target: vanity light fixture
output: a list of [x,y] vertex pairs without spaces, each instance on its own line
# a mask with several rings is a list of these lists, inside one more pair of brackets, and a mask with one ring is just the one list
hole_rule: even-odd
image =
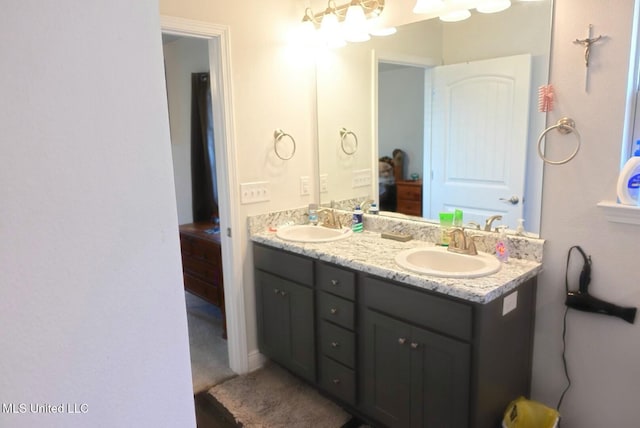
[[334,0],[329,0],[327,8],[322,12],[314,13],[310,8],[306,8],[302,21],[304,26],[318,28],[326,44],[330,47],[337,47],[345,44],[345,41],[354,42],[361,42],[369,40],[371,35],[380,36],[389,35],[395,33],[395,28],[382,28],[380,21],[380,17],[385,5],[385,0],[352,0],[348,3],[337,5]]
[[478,12],[485,13],[495,13],[505,10],[511,6],[511,0],[417,0],[412,12],[419,14],[429,14],[433,17],[439,17],[440,20],[446,22],[456,22],[464,20],[471,16],[470,10],[475,8]]

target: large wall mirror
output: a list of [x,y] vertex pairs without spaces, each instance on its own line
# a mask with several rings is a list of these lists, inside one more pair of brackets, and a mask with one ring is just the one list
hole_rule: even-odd
[[464,221],[482,223],[489,215],[500,214],[504,220],[495,223],[515,228],[518,218],[524,218],[526,231],[539,234],[543,162],[537,155],[537,138],[545,128],[546,114],[538,110],[538,87],[547,84],[552,17],[552,0],[530,2],[514,1],[511,8],[497,14],[481,14],[473,11],[470,18],[462,22],[446,23],[436,18],[399,26],[397,34],[325,52],[317,59],[317,78],[320,202],[324,204],[372,199],[380,205],[382,215],[410,215],[437,222],[438,213],[460,209],[464,211]]

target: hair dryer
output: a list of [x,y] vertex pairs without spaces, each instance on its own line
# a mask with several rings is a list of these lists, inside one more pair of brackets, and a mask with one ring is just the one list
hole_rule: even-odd
[[618,317],[630,323],[634,323],[636,312],[636,308],[632,307],[623,307],[604,301],[592,296],[588,292],[588,288],[591,278],[591,258],[586,256],[583,250],[578,246],[574,246],[582,255],[584,259],[584,263],[579,280],[579,290],[576,292],[567,290],[567,294],[565,303],[568,307],[583,311],[604,314]]

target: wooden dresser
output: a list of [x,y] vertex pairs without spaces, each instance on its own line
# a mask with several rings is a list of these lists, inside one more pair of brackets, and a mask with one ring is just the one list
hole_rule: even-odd
[[397,212],[409,215],[422,216],[422,180],[408,181],[396,181],[397,202],[397,206],[396,210]]
[[221,254],[220,234],[205,232],[214,226],[210,223],[193,223],[179,226],[184,281],[185,289],[218,307],[221,311],[223,324],[223,338],[227,337]]

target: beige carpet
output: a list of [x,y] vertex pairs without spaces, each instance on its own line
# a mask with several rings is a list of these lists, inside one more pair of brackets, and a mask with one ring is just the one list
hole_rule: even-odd
[[216,307],[185,291],[189,337],[192,376],[194,395],[199,392],[205,391],[223,381],[236,375],[229,367],[227,341],[222,338],[222,327],[221,314]]
[[238,424],[246,428],[282,428],[286,427],[305,428],[339,428],[351,419],[351,415],[275,364],[267,364],[266,366],[254,372],[234,378],[211,388],[208,392],[232,414]]

